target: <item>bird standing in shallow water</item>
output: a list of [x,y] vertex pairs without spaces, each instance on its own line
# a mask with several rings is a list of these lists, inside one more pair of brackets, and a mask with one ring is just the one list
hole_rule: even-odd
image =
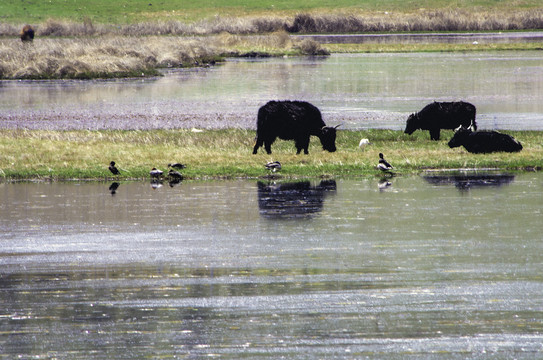
[[119,175],[120,173],[120,171],[116,168],[115,163],[114,161],[111,161],[109,166],[108,168],[113,175]]
[[379,153],[379,160],[378,167],[381,171],[386,172],[391,172],[391,171],[393,168],[393,166],[384,159],[384,155],[381,153]]
[[267,170],[273,170],[273,172],[280,170],[281,170],[282,167],[280,162],[278,161],[274,161],[276,162],[268,162],[265,166]]

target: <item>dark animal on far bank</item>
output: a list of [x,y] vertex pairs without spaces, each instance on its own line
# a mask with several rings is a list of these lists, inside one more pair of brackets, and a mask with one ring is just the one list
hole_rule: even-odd
[[481,153],[504,152],[516,152],[521,151],[523,147],[520,142],[513,138],[512,136],[494,131],[480,131],[474,132],[468,129],[462,127],[457,130],[448,144],[451,148],[462,146],[470,153]]
[[461,126],[468,127],[472,127],[473,131],[477,129],[475,120],[476,114],[476,109],[474,105],[470,103],[460,101],[458,102],[434,102],[425,106],[422,110],[409,116],[406,124],[405,133],[410,135],[418,129],[425,130],[429,130],[431,139],[436,140],[440,140],[440,129],[455,129]]
[[304,154],[308,154],[308,148],[311,135],[317,136],[320,139],[323,149],[332,152],[336,151],[335,141],[336,137],[336,127],[327,127],[322,118],[321,113],[318,108],[308,102],[298,101],[270,101],[259,109],[257,121],[257,130],[256,143],[253,150],[253,154],[257,154],[258,148],[263,146],[268,154],[271,154],[271,146],[277,138],[285,140],[294,140],[298,155],[304,149]]
[[34,33],[35,35],[34,29],[29,25],[25,25],[21,31],[20,35],[21,41],[26,42],[32,42],[34,38]]

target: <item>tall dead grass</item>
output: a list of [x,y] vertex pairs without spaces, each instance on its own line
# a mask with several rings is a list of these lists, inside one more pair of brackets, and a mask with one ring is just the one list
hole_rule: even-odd
[[226,32],[217,35],[188,37],[172,36],[116,36],[108,35],[97,37],[43,38],[32,43],[23,43],[19,40],[11,39],[0,40],[0,79],[41,79],[64,78],[84,79],[100,77],[104,78],[148,75],[156,73],[157,68],[200,66],[217,61],[223,56],[258,52],[270,54],[289,52],[300,54],[321,55],[328,53],[315,41],[293,41],[284,30],[267,35],[251,36],[234,35]]
[[[180,21],[159,21],[120,25],[106,24],[95,24],[88,18],[79,23],[49,19],[41,24],[34,24],[37,36],[53,36],[57,37],[76,36],[97,36],[110,35],[133,36],[168,35],[208,35],[226,32],[234,34],[260,34],[284,30],[295,33],[342,33],[365,32],[414,31],[490,31],[543,29],[543,8],[536,9],[503,11],[491,10],[479,10],[454,8],[435,10],[422,10],[411,13],[396,12],[348,13],[327,13],[319,12],[298,14],[294,16],[275,16],[225,17],[217,16],[192,23],[187,23]],[[17,36],[24,24],[0,24],[0,36]]]
[[134,76],[153,73],[156,68],[192,66],[213,60],[222,50],[213,45],[198,39],[173,37],[107,37],[67,38],[49,38],[29,44],[24,44],[19,41],[9,40],[0,41],[0,78],[16,79],[59,78],[82,78],[128,76]]

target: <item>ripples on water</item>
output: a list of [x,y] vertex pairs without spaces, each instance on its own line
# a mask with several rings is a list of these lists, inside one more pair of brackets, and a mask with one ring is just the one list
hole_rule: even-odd
[[540,231],[542,178],[540,174],[509,175],[465,174],[442,175],[430,173],[420,177],[394,177],[384,188],[378,179],[307,181],[295,183],[259,181],[183,182],[174,186],[151,187],[147,182],[120,182],[113,195],[109,183],[0,184],[0,358],[118,359],[135,358],[227,358],[350,359],[367,357],[393,359],[418,358],[538,358],[543,352],[543,286],[541,275],[543,256]]

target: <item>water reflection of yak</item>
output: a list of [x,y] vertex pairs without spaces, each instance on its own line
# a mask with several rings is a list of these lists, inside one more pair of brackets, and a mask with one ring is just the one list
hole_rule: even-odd
[[454,175],[444,175],[424,176],[424,179],[431,184],[436,185],[453,185],[460,190],[468,190],[477,187],[496,187],[508,184],[514,180],[515,176],[510,174],[456,174]]
[[272,183],[268,184],[258,181],[258,202],[261,216],[270,219],[290,219],[311,218],[321,211],[323,207],[325,196],[336,191],[336,184],[335,180],[323,180],[316,186],[312,186],[310,181],[306,181],[286,183]]

